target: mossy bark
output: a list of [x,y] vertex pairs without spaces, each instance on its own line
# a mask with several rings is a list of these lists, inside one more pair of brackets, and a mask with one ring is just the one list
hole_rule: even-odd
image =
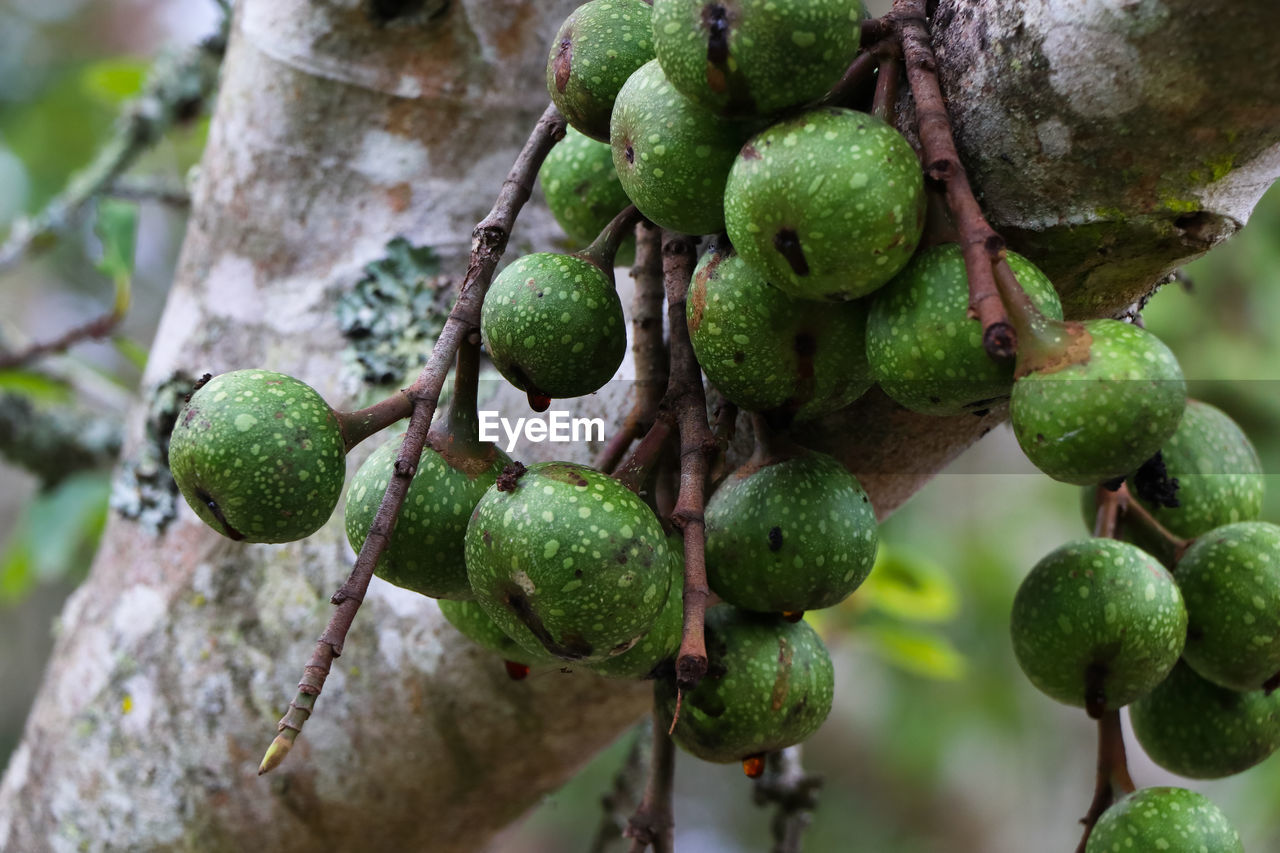
[[[455,634],[428,600],[375,583],[299,745],[280,771],[259,779],[254,770],[330,609],[327,600],[351,566],[338,518],[305,543],[250,547],[220,539],[184,508],[160,536],[122,517],[112,519],[90,577],[67,605],[46,682],[0,789],[0,848],[13,850],[476,849],[644,712],[649,690],[556,673],[510,683],[497,661]],[[260,366],[297,374],[340,407],[360,393],[344,376],[334,301],[397,234],[437,249],[446,272],[462,273],[472,225],[482,217],[545,100],[542,70],[551,36],[574,1],[476,0],[403,4],[243,0],[237,18],[180,268],[148,368],[151,385],[170,376]],[[1129,303],[1165,272],[1237,229],[1280,168],[1280,77],[1269,4],[1234,0],[1097,0],[1083,20],[1069,0],[943,0],[939,54],[945,88],[953,95],[962,151],[995,225],[1050,273],[1074,314],[1105,314]],[[1004,415],[934,419],[906,413],[875,392],[821,428],[821,443],[859,474],[883,516]],[[514,235],[513,251],[549,244],[548,216],[532,209]],[[125,458],[140,452],[145,411],[135,415]]]

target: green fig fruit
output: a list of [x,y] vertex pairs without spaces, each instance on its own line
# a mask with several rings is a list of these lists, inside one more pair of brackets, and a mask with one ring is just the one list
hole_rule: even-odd
[[830,107],[812,110],[775,124],[748,140],[734,161],[725,186],[725,224],[732,243],[743,259],[779,288],[798,298],[842,301],[865,296],[885,284],[905,266],[915,250],[923,231],[925,208],[922,172],[913,149],[897,130],[876,117],[846,109]]
[[1187,612],[1177,585],[1168,571],[1151,557],[1130,544],[1108,539],[1091,539],[1065,544],[1039,561],[1019,587],[1013,604],[1011,632],[1016,659],[1032,684],[1055,700],[1095,711],[1118,709],[1148,693],[1164,679],[1177,661],[1186,636]]
[[1188,400],[1186,409],[1174,435],[1160,448],[1167,476],[1178,480],[1177,507],[1165,507],[1146,500],[1130,478],[1130,492],[1168,530],[1180,537],[1194,538],[1226,524],[1256,520],[1261,514],[1265,483],[1259,458],[1252,444],[1237,424],[1221,410],[1200,401]]
[[1010,404],[1011,422],[1020,447],[1035,466],[1055,480],[1080,485],[1095,484],[1130,474],[1156,453],[1175,431],[1185,409],[1186,387],[1181,370],[1172,352],[1153,334],[1135,325],[1106,319],[1084,321],[1080,347],[1087,346],[1087,356],[1026,373],[1015,381]]
[[[630,203],[613,166],[611,147],[605,142],[597,141],[570,127],[561,141],[554,146],[545,159],[538,175],[548,207],[574,247],[591,243],[619,212]],[[615,266],[629,266],[634,260],[634,237],[627,237],[615,260]]]
[[819,99],[839,80],[859,50],[863,9],[860,0],[724,0],[710,3],[703,0],[654,0],[653,39],[657,57],[669,79],[682,94],[719,113],[738,115],[766,115]]
[[[1013,365],[994,362],[984,351],[982,322],[968,314],[969,286],[962,251],[956,243],[935,246],[918,252],[905,269],[872,296],[867,325],[867,355],[873,375],[885,393],[903,406],[916,412],[942,416],[979,412],[1010,395],[1014,379]],[[1042,313],[1061,321],[1062,307],[1052,283],[1028,260],[1010,251],[1007,259],[1021,286]]]
[[[739,761],[754,755],[779,750],[807,739],[822,725],[831,708],[835,677],[827,649],[815,631],[804,621],[790,622],[777,615],[751,613],[726,606],[713,607],[706,613],[705,632],[708,666],[707,674],[693,690],[685,692],[672,738],[680,748],[704,760],[723,763]],[[664,724],[674,718],[679,693],[673,676],[655,681],[655,715]]]
[[546,652],[532,652],[523,648],[503,632],[476,601],[440,599],[439,604],[442,613],[450,624],[466,637],[482,647],[499,655],[503,660],[528,666],[559,665],[563,662]]
[[[452,452],[447,442],[437,435],[423,451],[390,540],[374,571],[383,580],[434,598],[472,599],[464,557],[464,537],[472,510],[511,459],[490,443],[465,456]],[[352,479],[344,512],[348,541],[357,552],[362,547],[394,471],[395,461],[404,439],[404,434],[389,439],[371,454]]]
[[655,58],[652,42],[651,5],[641,0],[593,0],[580,6],[563,22],[552,43],[546,70],[547,87],[553,102],[572,127],[595,140],[608,142],[610,134],[610,119],[619,90],[636,69]]
[[1085,848],[1085,853],[1206,853],[1244,853],[1244,848],[1237,832],[1216,805],[1199,793],[1177,787],[1154,787],[1141,789],[1126,796],[1106,810],[1093,828]]
[[1189,621],[1185,660],[1200,676],[1222,686],[1241,691],[1259,689],[1280,671],[1280,527],[1264,522],[1243,522],[1218,528],[1194,541],[1175,568],[1175,576],[1185,598]]
[[664,669],[669,670],[681,646],[684,614],[683,602],[684,570],[683,541],[680,536],[674,535],[667,538],[667,550],[671,579],[666,601],[649,631],[633,646],[623,653],[588,665],[593,672],[606,677],[620,679],[647,679],[657,677]]
[[207,524],[228,537],[249,542],[274,543],[300,540],[317,531],[331,516],[340,496],[345,476],[345,442],[337,415],[313,388],[290,376],[264,370],[246,369],[217,375],[192,394],[176,421],[169,448],[169,468],[186,501]]
[[1130,705],[1130,718],[1135,735],[1145,752],[1160,766],[1183,777],[1205,779],[1220,778],[1242,772],[1264,760],[1280,747],[1280,692],[1268,693],[1262,690],[1240,692],[1223,688],[1202,678],[1181,661],[1165,680],[1150,693]]
[[562,462],[537,463],[520,473],[504,474],[477,504],[466,534],[466,560],[469,579],[478,602],[505,633],[530,652],[547,651],[561,658],[591,663],[625,652],[650,630],[667,599],[671,577],[670,562],[662,527],[651,509],[617,480],[584,466]]
[[717,233],[724,228],[724,188],[729,169],[750,128],[742,124],[721,119],[678,93],[667,81],[655,59],[637,70],[618,93],[612,120],[610,138],[614,166],[627,195],[646,218],[663,228],[694,235]]
[[706,561],[709,586],[725,601],[745,610],[772,612],[797,612],[829,607],[843,600],[865,580],[875,561],[879,533],[874,510],[859,481],[835,459],[822,453],[808,451],[766,464],[749,463],[728,477],[715,492],[706,508]]
[[481,331],[484,344],[498,371],[512,384],[528,393],[553,398],[576,397],[596,391],[615,374],[623,359],[626,347],[625,322],[611,273],[580,256],[549,253],[536,253],[523,256],[504,269],[493,282],[482,306]]
[[710,381],[725,397],[746,411],[780,413],[788,419],[803,421],[837,411],[859,398],[873,383],[867,366],[865,340],[866,308],[862,302],[828,305],[793,298],[772,286],[728,247],[719,247],[705,254],[696,268],[686,304],[688,328],[697,359]]

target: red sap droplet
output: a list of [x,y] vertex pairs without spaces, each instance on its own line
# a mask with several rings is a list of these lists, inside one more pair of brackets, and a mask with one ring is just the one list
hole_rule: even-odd
[[518,681],[524,680],[528,675],[530,671],[530,667],[525,664],[507,660],[504,663],[507,674],[511,680]]
[[551,397],[535,392],[529,391],[527,394],[528,403],[531,409],[536,412],[542,412],[548,409],[552,401]]
[[762,754],[756,754],[743,759],[742,764],[744,774],[748,777],[753,779],[758,778],[763,774],[765,767],[765,756]]
[[785,620],[791,623],[799,622],[804,617],[804,611],[785,611],[781,614]]

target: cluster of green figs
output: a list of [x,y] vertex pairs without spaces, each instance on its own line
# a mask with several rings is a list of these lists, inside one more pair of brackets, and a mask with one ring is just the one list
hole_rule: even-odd
[[[1054,286],[1029,261],[1011,252],[1007,262],[1026,298],[1012,315],[1021,339],[1016,363],[997,363],[985,354],[980,321],[970,317],[964,257],[956,244],[921,245],[926,204],[921,170],[911,144],[881,118],[831,103],[830,93],[857,54],[864,11],[859,0],[591,0],[569,15],[550,46],[546,85],[570,128],[546,159],[539,176],[548,204],[580,252],[525,254],[497,275],[482,306],[481,341],[499,372],[534,401],[589,395],[615,375],[626,349],[626,331],[613,273],[622,242],[608,225],[629,204],[662,229],[710,238],[690,282],[686,317],[695,354],[709,382],[726,399],[781,429],[839,411],[876,385],[906,409],[939,417],[972,416],[1008,401],[1016,438],[1032,463],[1054,479],[1095,489],[1131,478],[1160,451],[1176,497],[1148,503],[1149,526],[1124,525],[1118,538],[1081,540],[1058,549],[1035,566],[1016,596],[1012,625],[1016,656],[1032,682],[1051,697],[1099,713],[1130,704],[1136,735],[1155,761],[1181,775],[1208,779],[1246,770],[1280,746],[1280,696],[1271,692],[1280,671],[1280,528],[1259,521],[1262,485],[1257,456],[1239,428],[1219,410],[1188,399],[1173,353],[1141,326],[1112,320],[1065,322]],[[859,481],[830,456],[775,440],[717,485],[705,511],[708,583],[721,601],[705,615],[709,674],[681,697],[672,671],[683,628],[683,547],[645,500],[608,474],[564,461],[522,467],[476,434],[474,396],[460,394],[446,420],[432,429],[377,575],[435,599],[452,625],[505,660],[512,675],[568,663],[614,678],[654,679],[657,713],[678,718],[673,737],[682,748],[712,762],[746,761],[806,739],[822,724],[832,704],[833,668],[823,643],[799,615],[843,601],[870,572],[877,548],[876,516]],[[245,541],[278,542],[305,538],[326,522],[341,497],[349,438],[342,417],[297,379],[262,369],[216,376],[192,395],[170,441],[170,467],[188,503],[216,530]],[[1146,849],[1233,851],[1240,841],[1214,806],[1189,790],[1152,788],[1123,799],[1099,821],[1088,851]],[[345,508],[349,542],[361,548],[392,475],[402,435],[375,449],[351,480]]]

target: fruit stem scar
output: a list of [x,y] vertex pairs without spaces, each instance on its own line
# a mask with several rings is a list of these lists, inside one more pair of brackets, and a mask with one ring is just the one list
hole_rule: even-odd
[[708,62],[717,65],[722,65],[727,62],[729,54],[729,24],[725,7],[718,3],[706,4],[703,10],[703,22],[709,33],[708,39],[707,58]]

